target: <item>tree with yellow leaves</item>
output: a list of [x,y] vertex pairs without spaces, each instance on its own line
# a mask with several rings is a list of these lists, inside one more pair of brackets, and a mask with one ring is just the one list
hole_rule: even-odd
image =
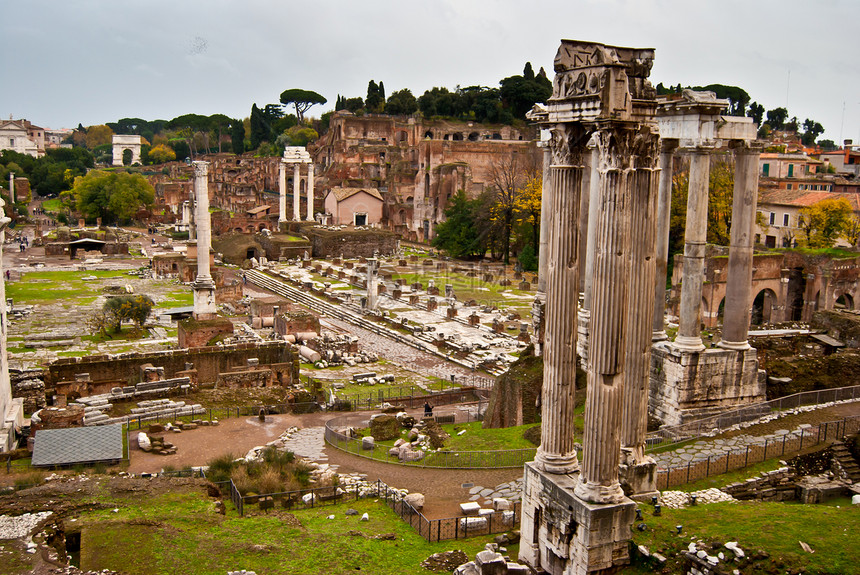
[[531,180],[539,176],[539,165],[538,157],[533,153],[525,152],[521,153],[515,152],[505,158],[493,161],[488,172],[490,183],[489,188],[493,196],[493,204],[491,212],[491,220],[502,229],[502,250],[504,263],[508,265],[510,251],[512,230],[517,210],[517,202]]
[[832,247],[836,241],[850,231],[853,210],[850,203],[846,198],[836,198],[826,199],[801,209],[798,219],[798,226],[801,231],[800,243],[805,247],[816,248],[823,248]]

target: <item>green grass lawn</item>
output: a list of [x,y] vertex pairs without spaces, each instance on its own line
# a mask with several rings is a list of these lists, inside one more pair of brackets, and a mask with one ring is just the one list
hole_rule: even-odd
[[[650,505],[639,505],[643,510],[644,522],[648,527],[645,532],[634,531],[634,542],[666,556],[678,556],[692,539],[723,543],[734,540],[749,556],[760,549],[766,552],[770,557],[758,561],[755,568],[739,568],[744,573],[776,573],[843,574],[848,575],[860,573],[860,548],[857,544],[857,533],[860,528],[860,510],[853,508],[837,508],[833,506],[780,503],[740,502],[703,505],[677,510],[664,508],[661,517],[654,517]],[[630,567],[624,573],[653,573],[650,567]],[[811,554],[801,550],[800,540],[809,545],[815,552]],[[676,525],[683,525],[682,536],[676,534]],[[680,571],[670,568],[671,574]]]
[[[523,437],[524,432],[528,429],[540,425],[540,423],[505,428],[489,429],[483,429],[480,422],[470,422],[472,423],[442,425],[443,429],[450,435],[450,439],[446,441],[446,448],[455,451],[468,451],[526,449],[538,447]],[[467,431],[462,435],[456,435],[463,430]]]
[[87,297],[91,303],[101,292],[103,283],[99,281],[85,281],[81,278],[88,276],[94,276],[100,279],[121,277],[125,276],[125,271],[114,270],[110,271],[72,271],[50,272],[25,272],[19,281],[10,282],[6,283],[6,296],[14,300],[16,304],[35,304],[59,300],[66,300]]
[[[221,575],[229,570],[245,569],[268,574],[307,574],[334,575],[361,572],[385,575],[426,573],[419,563],[433,553],[456,548],[464,550],[471,558],[492,538],[487,536],[454,542],[428,543],[383,504],[372,500],[362,500],[286,514],[280,511],[267,515],[238,517],[229,502],[227,516],[215,514],[212,501],[201,494],[184,492],[131,499],[118,504],[116,513],[109,509],[84,513],[76,523],[82,527],[81,568],[87,570],[113,569],[131,575],[148,575],[185,573]],[[395,540],[373,540],[371,536],[393,532]],[[345,511],[351,507],[360,513],[356,516],[346,516]],[[359,522],[360,514],[368,512],[370,521]]]

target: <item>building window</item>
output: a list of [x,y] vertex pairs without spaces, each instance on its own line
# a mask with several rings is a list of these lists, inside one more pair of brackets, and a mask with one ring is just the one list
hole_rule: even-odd
[[771,212],[769,215],[769,225],[774,225],[775,223],[775,213]]
[[9,140],[11,148],[15,146],[15,142],[14,138],[10,138]]
[[785,213],[783,219],[783,226],[788,227],[789,225],[790,217],[788,213]]
[[793,164],[789,164],[788,167],[788,176],[789,178],[793,177],[794,169],[794,168]]
[[793,186],[790,182],[789,184],[788,182],[786,190],[787,189],[788,190],[792,190]]
[[767,177],[769,174],[769,165],[770,164],[767,163],[763,164],[763,172],[762,170],[763,176]]

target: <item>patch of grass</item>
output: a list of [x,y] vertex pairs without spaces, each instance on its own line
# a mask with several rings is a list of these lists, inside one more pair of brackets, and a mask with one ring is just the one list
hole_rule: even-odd
[[[827,506],[753,502],[704,504],[679,510],[664,508],[661,517],[654,517],[649,506],[641,505],[648,528],[643,532],[634,530],[634,543],[645,545],[650,550],[671,558],[668,572],[678,572],[675,567],[680,566],[678,558],[692,538],[710,542],[737,541],[739,546],[750,556],[760,549],[770,556],[757,562],[754,567],[740,568],[745,573],[791,573],[838,574],[860,574],[860,547],[856,543],[856,534],[860,526],[860,513],[855,509],[838,508]],[[812,554],[802,551],[800,540],[809,545],[816,552]],[[675,525],[683,525],[683,535],[676,535]],[[632,569],[628,572],[651,572]]]
[[[442,425],[443,430],[451,436],[444,447],[453,451],[474,451],[535,448],[534,444],[527,440],[523,435],[527,429],[541,425],[538,423],[506,428],[483,429],[481,421],[462,424],[450,424]],[[462,435],[456,435],[463,430],[467,431]]]
[[[292,514],[277,512],[240,518],[230,509],[225,517],[214,512],[211,500],[196,492],[175,492],[118,503],[119,513],[109,510],[85,512],[79,519],[82,531],[81,568],[85,570],[113,569],[131,575],[151,575],[183,573],[222,575],[229,570],[241,568],[269,574],[322,573],[329,575],[355,574],[359,569],[379,575],[395,575],[424,572],[419,563],[431,554],[457,547],[473,557],[491,538],[486,536],[452,542],[428,543],[382,503],[366,500],[297,511]],[[393,533],[396,539],[389,541],[373,540],[372,535]],[[347,508],[355,508],[360,515],[349,517],[344,514]],[[365,511],[371,519],[365,523],[358,521]],[[336,520],[326,518],[335,514]]]

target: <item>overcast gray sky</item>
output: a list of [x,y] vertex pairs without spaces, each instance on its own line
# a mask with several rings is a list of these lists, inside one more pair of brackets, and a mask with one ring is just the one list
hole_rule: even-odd
[[629,46],[657,48],[652,83],[695,85],[720,83],[740,86],[767,109],[785,105],[798,119],[813,118],[827,129],[822,138],[838,141],[840,136],[860,141],[860,33],[860,3],[856,0],[568,0],[564,1],[482,0],[340,0],[336,1],[212,0],[0,0],[0,116],[26,119],[46,128],[85,126],[130,117],[169,119],[187,113],[248,117],[252,104],[276,103],[282,90],[297,87],[321,92],[330,102],[309,112],[313,116],[333,107],[336,95],[365,96],[368,80],[384,81],[387,94],[409,87],[417,97],[432,86],[498,85],[500,78],[521,73],[526,60],[549,73],[561,37]]

